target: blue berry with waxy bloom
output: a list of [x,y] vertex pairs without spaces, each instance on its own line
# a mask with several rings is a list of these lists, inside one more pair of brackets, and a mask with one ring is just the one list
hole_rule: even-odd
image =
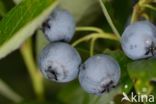
[[62,41],[69,42],[72,38],[75,32],[75,26],[76,28],[75,24],[76,25],[73,17],[69,12],[65,10],[60,8],[56,8],[51,14],[45,22],[43,23],[42,28],[43,32],[49,41],[53,42],[58,41]]
[[118,63],[110,56],[102,54],[98,54],[98,55],[93,56],[89,58],[89,59],[85,61],[85,63],[80,66],[79,79],[79,81],[83,89],[89,93],[96,94],[96,95],[100,95],[104,93],[104,92],[108,92],[118,84],[120,77],[120,67]]
[[39,57],[38,63],[39,62],[40,69],[43,74],[47,79],[57,82],[68,82],[74,80],[77,76],[79,71],[79,67],[81,63],[81,58],[76,49],[70,46],[69,44],[60,42],[55,42],[57,43],[51,43],[46,46],[42,51]]
[[128,26],[127,27],[123,33],[122,35],[121,42],[122,48],[126,55],[130,58],[134,60],[146,58],[151,57],[155,55],[156,55],[156,28],[153,24],[148,21],[141,21],[137,22]]

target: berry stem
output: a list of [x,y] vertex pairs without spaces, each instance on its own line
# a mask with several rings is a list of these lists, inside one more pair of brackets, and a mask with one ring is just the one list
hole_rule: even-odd
[[84,37],[79,39],[75,41],[72,45],[74,47],[81,43],[81,42],[86,41],[92,38],[92,35],[87,35],[89,36],[84,36]]
[[138,5],[135,5],[133,9],[132,17],[131,18],[131,23],[130,21],[131,24],[135,22],[136,20],[137,22],[138,16],[138,7],[139,9]]
[[77,26],[76,31],[91,31],[99,33],[103,33],[103,30],[99,28],[95,27],[92,27],[86,26],[84,27],[78,27]]
[[81,43],[82,42],[95,38],[98,39],[98,38],[107,39],[119,41],[118,38],[113,35],[114,34],[106,33],[101,34],[99,33],[92,33],[92,34],[85,36],[84,37],[79,39],[72,44],[73,48],[74,47]]
[[18,103],[22,101],[23,99],[23,98],[11,89],[1,78],[0,80],[0,94],[11,100],[16,103]]
[[90,56],[93,56],[94,54],[94,49],[95,43],[97,38],[93,38],[91,41],[90,50]]
[[102,10],[111,28],[116,35],[119,41],[121,38],[121,37],[119,33],[112,20],[104,4],[102,0],[99,0],[100,4],[102,8]]
[[[149,4],[153,1],[151,0],[141,0],[134,6],[131,19],[131,24],[138,20],[140,16],[145,16],[144,13],[145,15],[144,10],[145,12],[145,8],[148,8],[152,10],[156,11],[156,8],[155,8]],[[148,19],[150,18],[145,18]],[[146,16],[146,17],[147,17],[148,16]]]
[[152,7],[154,6],[148,4],[144,4],[143,6],[142,4],[142,7],[147,8],[151,10],[156,11],[156,7]]
[[34,88],[35,93],[39,101],[42,101],[44,97],[43,98],[44,93],[43,80],[43,79],[40,73],[37,69],[38,69],[34,62],[35,62],[32,54],[31,39],[30,39],[26,41],[23,45],[20,50],[26,65],[31,79],[32,79],[32,83]]
[[145,13],[142,14],[142,15],[146,20],[150,20],[150,17]]

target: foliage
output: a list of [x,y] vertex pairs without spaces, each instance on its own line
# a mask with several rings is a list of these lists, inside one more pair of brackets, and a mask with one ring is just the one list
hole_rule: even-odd
[[[75,0],[77,1],[69,0],[24,0],[19,3],[19,0],[13,0],[17,2],[14,5],[12,0],[0,0],[0,18],[1,16],[0,25],[0,69],[1,67],[0,76],[0,93],[2,96],[0,96],[0,103],[4,104],[8,104],[14,102],[20,104],[48,104],[52,103],[61,104],[110,104],[114,102],[120,104],[121,96],[122,92],[128,93],[129,95],[132,91],[136,93],[141,92],[148,94],[156,95],[155,79],[156,73],[156,59],[147,59],[135,61],[130,60],[122,51],[120,45],[120,38],[125,26],[129,24],[137,21],[143,18],[152,21],[153,23],[156,21],[155,16],[156,8],[153,6],[156,5],[156,0],[140,0],[133,6],[130,0]],[[119,63],[121,67],[121,79],[119,85],[112,91],[101,96],[97,96],[89,94],[83,91],[79,84],[78,80],[73,81],[67,84],[59,84],[47,81],[48,80],[43,79],[39,72],[35,59],[38,54],[44,46],[48,43],[40,30],[40,26],[47,17],[51,12],[57,5],[59,5],[64,8],[71,12],[75,18],[77,25],[75,36],[71,43],[74,47],[78,49],[84,61],[90,56],[98,53],[102,53],[110,55],[114,57]],[[3,101],[3,95],[10,100],[4,99]],[[14,52],[17,48],[21,51]],[[13,63],[11,68],[8,63]],[[17,97],[10,97],[14,95]],[[27,68],[27,71],[23,70]],[[16,76],[16,79],[12,78]],[[2,81],[3,78],[6,81]],[[16,91],[12,91],[13,88]],[[21,56],[18,54],[21,53]],[[19,60],[19,62],[15,61]]]

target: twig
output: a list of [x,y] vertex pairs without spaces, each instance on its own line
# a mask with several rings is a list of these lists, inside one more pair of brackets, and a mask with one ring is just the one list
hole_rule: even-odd
[[22,55],[28,70],[30,77],[31,78],[34,89],[35,92],[38,99],[38,100],[42,101],[44,97],[44,91],[43,84],[43,80],[41,75],[37,69],[36,64],[35,66],[35,61],[34,61],[32,53],[31,40],[29,40],[31,39],[27,40],[21,48],[21,53]]
[[112,20],[104,4],[102,0],[99,0],[101,6],[104,14],[109,24],[113,31],[116,35],[119,40],[121,39],[119,38],[121,38],[119,33]]
[[16,103],[18,103],[22,101],[23,99],[23,98],[11,89],[4,81],[0,79],[0,94],[11,100]]
[[85,36],[84,37],[79,39],[72,44],[73,48],[74,47],[82,42],[86,41],[90,39],[96,38],[99,39],[97,38],[107,39],[119,41],[117,37],[109,33],[102,33],[104,34],[96,33],[92,33],[92,34]]
[[91,31],[99,33],[103,33],[103,30],[99,29],[101,28],[93,27],[86,26],[84,27],[78,27],[77,26],[76,31]]

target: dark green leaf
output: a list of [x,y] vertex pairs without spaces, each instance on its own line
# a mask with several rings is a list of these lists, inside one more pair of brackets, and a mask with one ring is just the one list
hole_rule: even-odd
[[20,47],[20,46],[27,38],[33,34],[33,33],[41,24],[47,17],[51,12],[52,10],[56,5],[56,0],[25,0],[23,1],[9,12],[0,22],[0,58],[2,58],[16,49]]
[[72,83],[71,83],[67,86],[61,90],[58,96],[61,101],[65,103],[63,104],[108,104],[112,102],[113,102],[113,100],[114,96],[118,94],[119,92],[120,94],[120,88],[118,87],[115,89],[114,89],[108,93],[106,93],[101,96],[93,95],[94,94],[89,94],[83,90],[77,81]]
[[137,91],[138,92],[142,92],[146,91],[146,93],[148,93],[152,91],[152,87],[149,82],[156,77],[156,60],[154,59],[147,59],[149,60],[144,60],[138,61],[128,64],[128,71],[130,76],[133,81],[134,84]]

